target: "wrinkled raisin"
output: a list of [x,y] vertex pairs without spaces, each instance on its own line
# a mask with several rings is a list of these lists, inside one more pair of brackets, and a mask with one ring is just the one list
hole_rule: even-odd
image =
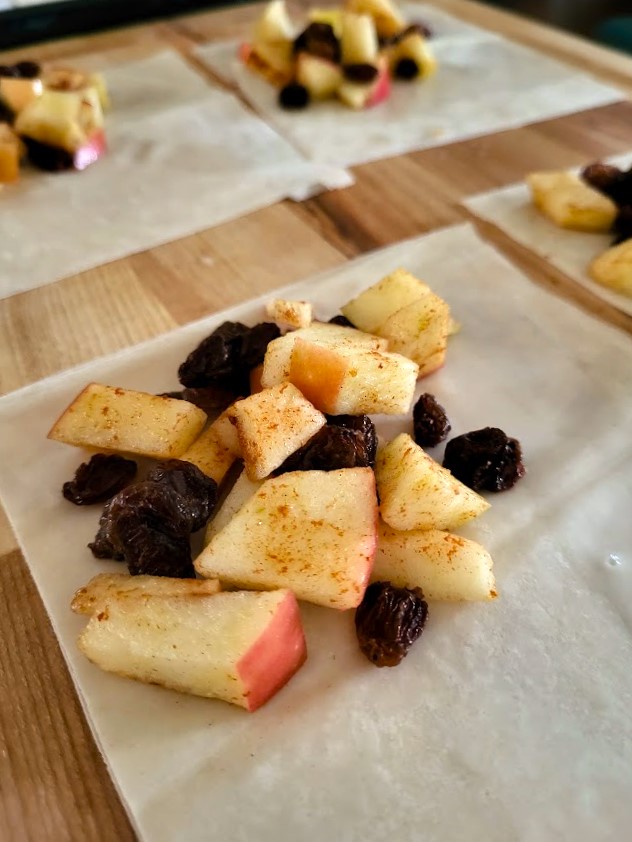
[[278,100],[281,107],[287,110],[299,110],[305,108],[309,104],[310,98],[308,89],[304,86],[298,83],[293,82],[286,85],[280,90]]
[[129,571],[132,575],[144,574],[188,578],[194,576],[189,539],[191,521],[189,513],[184,510],[179,494],[166,484],[148,481],[139,483],[122,490],[106,505],[95,541],[89,546],[98,558],[110,557],[126,561]]
[[584,181],[597,190],[612,199],[615,203],[619,204],[619,196],[625,189],[626,173],[617,167],[612,165],[597,162],[587,166],[582,170],[581,175]]
[[210,386],[201,388],[186,388],[176,391],[162,393],[160,396],[175,399],[187,401],[197,406],[205,412],[210,420],[213,420],[235,400],[236,394],[231,390],[217,386]]
[[345,315],[339,314],[329,319],[329,323],[347,327],[355,327],[352,323]]
[[620,208],[614,223],[613,228],[614,237],[613,246],[632,238],[632,204]]
[[343,74],[345,78],[352,82],[362,84],[369,84],[375,80],[379,72],[377,66],[367,63],[359,63],[355,64],[348,64],[343,66]]
[[343,427],[361,434],[363,446],[366,456],[367,463],[370,467],[374,467],[376,458],[378,442],[376,429],[374,423],[368,415],[327,415],[327,424]]
[[332,25],[324,22],[313,22],[295,39],[293,47],[295,53],[306,52],[310,54],[330,61],[334,63],[340,62],[341,56],[341,48],[340,43],[335,34]]
[[395,587],[388,582],[381,581],[369,585],[355,615],[356,631],[361,650],[366,657],[378,667],[392,667],[398,665],[404,658],[415,641],[421,636],[428,614],[428,605],[424,598],[423,593],[420,588],[411,589]]
[[434,396],[428,393],[424,393],[420,396],[413,409],[413,421],[414,439],[417,444],[423,447],[434,447],[446,438],[451,429],[451,425],[443,408],[436,400]]
[[173,459],[162,463],[153,468],[147,475],[147,481],[158,483],[171,487],[180,497],[179,506],[189,521],[189,531],[194,532],[205,526],[217,501],[217,484],[212,478],[208,477],[194,464],[184,461]]
[[281,335],[277,325],[273,323],[262,323],[250,328],[238,322],[225,322],[195,348],[181,365],[178,372],[179,379],[183,386],[190,388],[197,388],[217,385],[232,390],[237,394],[249,394],[249,370],[262,363],[268,343]]
[[64,498],[77,505],[87,505],[103,502],[112,497],[131,482],[135,477],[137,470],[137,466],[135,462],[116,455],[96,454],[86,463],[82,463],[77,470],[73,480],[64,483],[62,490]]
[[443,464],[454,476],[466,485],[476,491],[484,490],[498,492],[511,488],[525,473],[520,444],[517,439],[507,437],[503,431],[497,428],[489,427],[461,435],[451,440],[446,446]]
[[419,67],[415,60],[408,58],[401,58],[395,66],[394,75],[399,79],[408,81],[416,78],[419,74]]
[[19,73],[14,65],[0,65],[0,78],[18,78]]
[[368,467],[369,464],[361,433],[338,426],[325,425],[315,434],[309,442],[287,458],[283,464],[275,471],[277,475],[288,472],[315,470],[327,471],[358,467]]
[[26,148],[29,161],[35,166],[42,170],[49,172],[59,172],[68,170],[74,168],[74,158],[73,154],[64,149],[41,142],[25,136],[22,139]]
[[14,120],[14,114],[7,104],[0,99],[0,123],[5,123],[12,124]]
[[17,73],[18,77],[24,79],[33,79],[39,76],[41,71],[41,67],[37,62],[31,61],[21,61],[14,65],[14,69]]

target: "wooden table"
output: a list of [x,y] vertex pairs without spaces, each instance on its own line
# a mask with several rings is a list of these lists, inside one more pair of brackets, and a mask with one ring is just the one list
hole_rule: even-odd
[[[126,347],[229,305],[316,272],[336,266],[365,251],[469,218],[458,202],[467,195],[520,180],[528,170],[576,165],[590,159],[631,149],[632,104],[620,103],[514,130],[378,162],[355,168],[356,184],[347,190],[325,194],[300,204],[283,202],[224,225],[65,279],[57,283],[0,301],[0,393],[5,393],[80,362]],[[132,840],[135,836],[91,736],[48,619],[7,521],[0,509],[0,580],[3,596],[0,629],[0,836],[3,841]],[[34,55],[52,59],[106,50],[114,61],[138,57],[171,45],[196,64],[190,53],[196,44],[247,33],[258,7],[241,7],[16,51],[2,56],[4,61]],[[467,0],[434,0],[443,9],[589,71],[632,92],[632,60],[554,30]],[[478,224],[482,234],[497,243],[533,280],[632,334],[632,318],[615,310],[485,224]]]

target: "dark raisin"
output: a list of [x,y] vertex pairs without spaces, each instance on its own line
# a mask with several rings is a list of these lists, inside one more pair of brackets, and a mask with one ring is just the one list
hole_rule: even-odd
[[525,473],[520,444],[517,439],[507,437],[503,431],[497,428],[489,427],[461,435],[451,440],[446,446],[443,464],[454,476],[466,485],[476,491],[484,490],[498,492],[511,488]]
[[339,326],[354,327],[351,321],[345,316],[340,314],[333,317],[329,319],[329,323],[339,325]]
[[625,173],[617,167],[612,165],[597,162],[587,166],[582,170],[581,175],[584,181],[597,190],[616,201],[615,197],[619,191],[625,176]]
[[623,206],[619,210],[612,229],[615,236],[613,243],[615,245],[632,238],[632,204]]
[[130,483],[134,478],[137,472],[137,466],[135,462],[117,455],[96,454],[86,463],[82,463],[77,470],[73,480],[64,483],[62,490],[64,498],[77,505],[87,505],[103,502],[112,497]]
[[178,373],[179,380],[186,388],[197,388],[217,385],[230,390],[237,394],[249,394],[249,378],[250,370],[262,363],[268,343],[281,335],[277,325],[270,323],[262,323],[250,328],[238,322],[225,322],[195,348],[180,367]]
[[334,63],[339,63],[341,58],[341,48],[340,43],[335,34],[332,25],[324,22],[313,22],[295,39],[293,48],[295,53],[304,52],[330,61]]
[[14,65],[0,65],[0,78],[17,78],[19,75],[19,73]]
[[376,429],[374,423],[368,415],[338,415],[334,416],[330,415],[327,419],[328,424],[342,427],[352,430],[361,435],[368,466],[374,467],[377,451],[378,442]]
[[12,124],[14,120],[15,116],[11,108],[0,98],[0,123],[5,123]]
[[171,487],[181,498],[179,505],[182,511],[189,520],[189,531],[194,532],[205,526],[217,501],[217,484],[212,478],[208,477],[196,466],[189,462],[173,459],[162,463],[152,469],[147,476],[147,480]]
[[215,386],[211,386],[200,388],[185,388],[181,390],[163,393],[159,396],[188,401],[197,406],[205,412],[211,421],[213,420],[235,400],[236,394],[231,390]]
[[288,457],[275,473],[278,475],[286,472],[316,470],[327,471],[358,467],[370,467],[362,436],[359,432],[341,427],[326,425],[319,430],[308,443]]
[[348,64],[343,66],[343,74],[349,81],[361,84],[369,84],[375,80],[379,72],[377,66],[367,63],[360,63],[358,64]]
[[428,393],[424,393],[420,396],[413,409],[413,421],[414,439],[417,444],[423,447],[434,447],[446,438],[451,429],[451,425],[444,409],[436,400],[434,396]]
[[23,79],[33,79],[39,76],[41,71],[41,67],[38,63],[31,61],[22,61],[13,66],[19,77]]
[[280,90],[279,97],[279,105],[286,110],[297,110],[305,108],[309,103],[310,98],[307,88],[297,83],[289,83]]
[[413,22],[399,32],[387,38],[383,39],[384,46],[393,46],[399,44],[405,39],[412,35],[420,35],[426,38],[432,37],[432,31],[427,25],[421,22]]
[[428,605],[424,598],[423,593],[420,588],[411,589],[395,587],[388,582],[375,582],[368,587],[355,615],[356,631],[361,650],[370,661],[379,667],[396,667],[404,658],[415,641],[421,636],[428,614]]
[[28,157],[31,163],[40,169],[50,172],[56,172],[65,171],[74,168],[74,158],[73,154],[64,149],[39,142],[23,135],[22,139],[26,147]]
[[402,58],[396,63],[394,74],[399,79],[408,81],[415,79],[419,74],[419,66],[412,58]]
[[417,20],[412,22],[408,28],[408,29],[412,31],[408,34],[416,33],[421,35],[425,38],[428,39],[432,38],[434,34],[432,29],[426,23],[422,21]]
[[190,514],[185,511],[179,494],[168,485],[149,481],[131,486],[120,492],[106,505],[95,542],[89,545],[95,555],[101,558],[110,550],[110,557],[125,560],[132,575],[146,574],[188,578],[194,576],[189,539],[190,525]]

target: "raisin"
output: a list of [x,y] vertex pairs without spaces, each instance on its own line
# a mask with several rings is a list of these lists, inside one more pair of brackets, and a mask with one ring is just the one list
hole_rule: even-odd
[[388,582],[381,581],[369,585],[355,615],[356,631],[361,651],[373,663],[379,667],[396,667],[404,658],[415,641],[421,636],[428,614],[428,605],[420,589],[397,588]]
[[297,83],[289,83],[280,90],[279,97],[279,105],[286,110],[299,110],[308,106],[310,98],[309,93],[306,87]]
[[191,520],[178,493],[167,484],[148,481],[128,487],[117,494],[105,507],[95,541],[89,546],[98,558],[110,557],[126,561],[131,575],[147,574],[188,578],[194,576],[189,539]]
[[74,156],[66,150],[61,148],[37,141],[24,135],[22,139],[26,147],[28,157],[31,163],[38,168],[48,172],[59,172],[68,170],[74,168]]
[[179,504],[181,510],[189,520],[189,531],[194,532],[205,526],[217,501],[217,483],[211,478],[206,476],[196,465],[182,460],[173,459],[162,463],[151,470],[147,476],[147,481],[169,486],[181,497]]
[[15,116],[13,112],[7,104],[0,99],[0,123],[5,123],[12,124],[14,120]]
[[211,421],[213,420],[236,399],[236,393],[231,390],[217,386],[210,386],[201,388],[185,388],[181,390],[163,393],[159,396],[175,399],[187,401],[194,404],[205,412]]
[[225,322],[195,348],[181,365],[178,372],[179,381],[187,388],[197,388],[217,385],[231,390],[236,394],[249,394],[249,371],[262,362],[269,342],[281,335],[277,325],[273,323],[262,323],[250,328],[238,322]]
[[105,501],[112,497],[130,483],[134,478],[137,472],[137,466],[135,462],[116,455],[96,454],[86,463],[82,463],[77,470],[73,480],[64,483],[62,490],[64,498],[77,505],[89,505]]
[[446,447],[443,464],[454,476],[466,485],[476,491],[484,490],[498,492],[511,488],[525,473],[520,444],[517,439],[507,437],[503,431],[497,428],[489,427],[461,435],[451,440]]
[[369,84],[375,80],[379,72],[377,67],[368,63],[359,63],[355,64],[348,64],[343,66],[343,73],[345,78],[352,82],[362,84]]
[[20,75],[14,65],[0,65],[0,78],[16,78]]
[[621,243],[632,237],[632,204],[621,207],[614,222],[613,227],[614,238],[613,245]]
[[408,81],[416,78],[419,74],[419,67],[415,60],[408,58],[402,58],[396,63],[394,74],[399,79]]
[[41,71],[41,67],[37,62],[29,61],[21,61],[14,65],[14,69],[17,73],[18,77],[24,79],[33,79],[39,76]]
[[420,35],[426,38],[430,38],[433,34],[431,29],[423,22],[418,21],[413,23],[412,23],[394,35],[384,39],[384,46],[393,46],[399,44],[405,39],[412,35]]
[[581,173],[582,178],[591,186],[617,203],[617,197],[625,181],[625,173],[617,167],[612,165],[596,162],[585,167]]
[[352,323],[345,315],[339,314],[329,319],[329,323],[349,327],[355,327]]
[[341,415],[331,416],[326,416],[328,424],[343,427],[354,431],[362,436],[363,446],[366,453],[367,464],[371,467],[375,466],[378,442],[376,429],[374,424],[370,417],[366,415]]
[[424,22],[417,20],[411,24],[408,29],[412,31],[408,34],[416,33],[422,35],[424,38],[429,39],[433,37],[434,33],[430,26]]
[[277,470],[276,475],[293,471],[321,470],[326,471],[358,467],[369,467],[367,455],[362,436],[359,432],[338,426],[325,425],[304,446],[289,456]]
[[451,425],[444,409],[436,400],[434,396],[428,393],[424,393],[420,396],[413,409],[413,421],[414,439],[417,444],[423,447],[434,447],[446,438],[451,429]]
[[341,59],[341,48],[340,43],[336,36],[332,25],[324,22],[313,22],[295,39],[293,47],[295,53],[306,52],[335,63],[339,63]]

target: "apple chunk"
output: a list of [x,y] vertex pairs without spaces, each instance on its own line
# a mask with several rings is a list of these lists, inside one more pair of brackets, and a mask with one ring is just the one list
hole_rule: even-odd
[[236,431],[226,410],[208,427],[180,457],[181,460],[190,462],[195,465],[205,474],[214,480],[219,485],[236,459],[242,455]]
[[431,290],[429,286],[404,269],[397,269],[365,290],[341,308],[341,312],[358,328],[369,333],[376,333],[380,326],[394,313],[418,299]]
[[308,401],[294,385],[286,382],[252,395],[235,403],[228,411],[230,419],[235,426],[248,477],[252,480],[263,479],[284,462],[287,457],[305,444],[326,422],[325,416]]
[[382,517],[387,524],[397,530],[430,529],[450,529],[455,528],[478,516],[488,509],[490,505],[485,499],[453,477],[451,473],[436,462],[419,447],[408,434],[403,433],[378,450],[375,470]]
[[557,225],[561,227],[580,231],[597,232],[610,230],[617,214],[617,207],[613,201],[586,183],[576,174],[564,171],[533,172],[525,179],[531,192],[534,204],[540,211]]
[[213,595],[221,590],[219,581],[210,579],[186,579],[148,575],[112,574],[104,573],[93,577],[88,584],[76,592],[70,606],[74,613],[91,615],[104,604],[125,595],[134,594],[153,596],[178,596]]
[[589,267],[589,276],[598,283],[619,293],[632,297],[632,239],[628,239],[608,249],[592,261]]
[[230,586],[257,589],[291,588],[298,598],[333,608],[346,609],[356,607],[361,601],[370,576],[376,547],[377,509],[374,474],[370,468],[353,468],[327,472],[321,471],[292,472],[265,481],[248,499],[226,526],[214,535],[194,563],[197,571],[203,576],[215,578]]
[[444,363],[450,326],[450,309],[445,301],[430,291],[421,297],[389,316],[379,329],[380,334],[388,339],[390,349],[415,361],[419,366],[419,376],[426,376],[440,367]]
[[320,410],[329,414],[404,414],[410,410],[419,369],[415,362],[401,355],[366,348],[328,347],[298,338],[295,343],[292,354],[289,379]]
[[423,530],[397,531],[380,521],[377,552],[372,577],[372,581],[389,581],[397,587],[413,588],[420,587],[427,599],[439,601],[481,601],[494,599],[497,595],[491,557],[485,548],[476,542],[447,532],[434,529]]
[[72,402],[50,430],[48,438],[80,447],[142,455],[157,459],[179,458],[190,446],[202,430],[207,417],[203,411],[189,402],[95,383],[90,383]]
[[104,670],[147,683],[156,684],[185,693],[228,701],[252,712],[270,699],[294,674],[306,660],[306,647],[297,601],[288,589],[268,593],[236,592],[202,596],[161,596],[142,594],[129,594],[102,604],[99,611],[92,616],[78,642],[79,647],[90,660]]

